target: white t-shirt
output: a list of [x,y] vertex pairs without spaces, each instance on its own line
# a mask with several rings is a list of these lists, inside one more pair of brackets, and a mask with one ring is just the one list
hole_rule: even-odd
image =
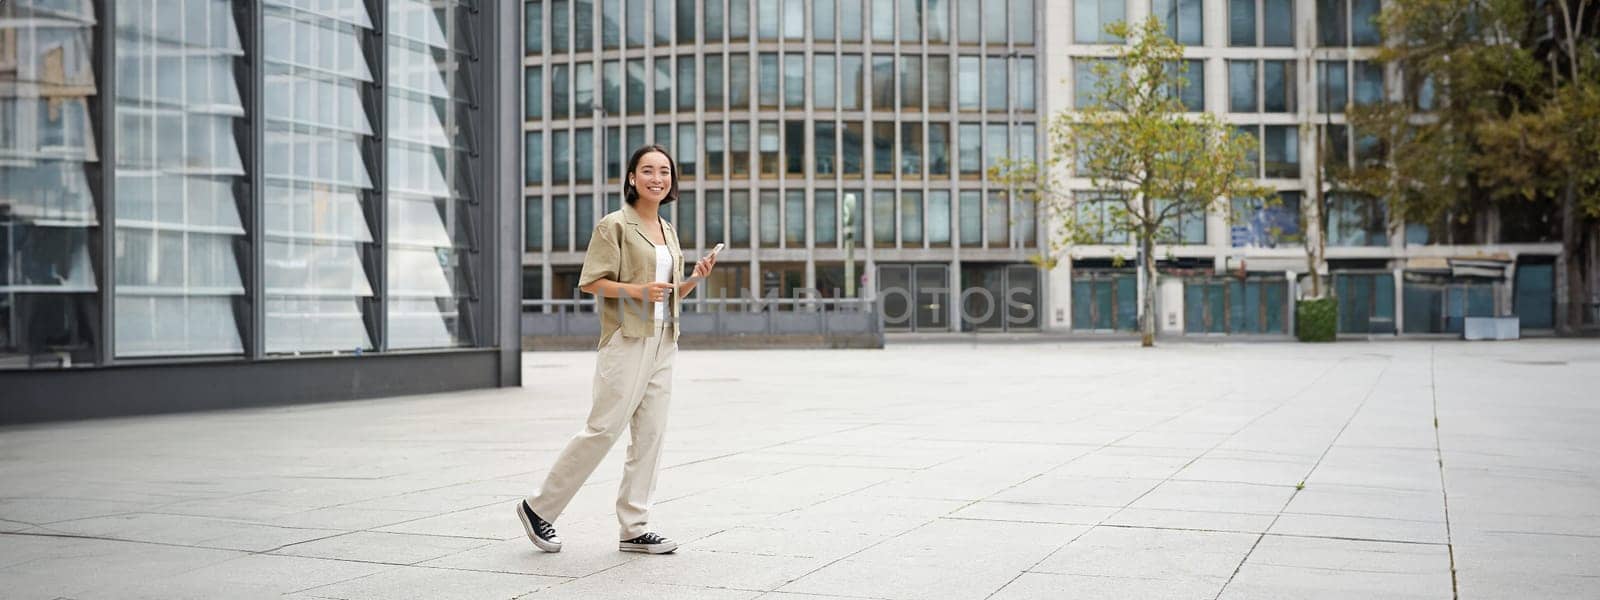
[[[667,245],[655,245],[655,276],[654,281],[660,283],[669,283],[672,264],[672,259]],[[667,301],[654,303],[654,319],[658,322],[665,319],[665,309]],[[669,294],[667,300],[672,299]]]

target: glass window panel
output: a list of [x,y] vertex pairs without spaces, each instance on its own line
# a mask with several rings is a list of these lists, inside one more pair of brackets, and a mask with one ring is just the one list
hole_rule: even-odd
[[880,190],[873,192],[872,201],[872,243],[874,247],[894,247],[896,242],[895,238],[896,218],[896,201],[894,192],[890,191]]
[[1262,16],[1263,42],[1265,46],[1278,47],[1291,47],[1295,46],[1294,31],[1294,17],[1293,0],[1262,0]]
[[816,174],[830,176],[836,172],[835,162],[836,158],[836,147],[835,126],[834,122],[818,121],[814,123],[815,167]]
[[745,248],[750,247],[751,234],[750,227],[750,195],[748,191],[737,190],[729,192],[729,210],[730,244],[736,247]]
[[950,56],[930,56],[928,60],[927,81],[928,106],[930,111],[944,111],[949,109],[951,92],[950,83]]
[[764,41],[778,40],[779,24],[778,0],[756,0],[757,6],[757,29],[758,39]]
[[[1016,199],[1015,206],[1013,239],[1016,239],[1019,246],[1029,248],[1037,248],[1038,227],[1037,218],[1037,206],[1035,202],[1023,199]],[[1204,242],[1204,220],[1200,219],[1201,240],[1199,244]]]
[[693,56],[680,56],[677,60],[678,89],[677,108],[681,112],[693,113],[695,109],[696,96],[697,90],[694,84],[695,78],[695,60]]
[[1037,154],[1035,134],[1035,125],[1031,123],[1024,123],[1017,126],[1018,145],[1017,150],[1017,157],[1020,161],[1031,163],[1037,160]]
[[1346,7],[1349,0],[1316,0],[1317,8],[1318,38],[1320,46],[1343,46],[1348,45],[1348,36],[1345,28],[1346,24]]
[[576,182],[585,183],[593,181],[594,169],[594,131],[590,129],[579,129],[574,133],[575,169]]
[[1018,110],[1028,112],[1036,110],[1037,104],[1035,64],[1035,59],[1025,57],[1018,59],[1016,75],[1017,79],[1017,99],[1016,106]]
[[1038,17],[1035,13],[1034,6],[1034,0],[1011,0],[1012,4],[1011,11],[1011,32],[1012,40],[1018,45],[1032,45],[1034,41],[1034,27]]
[[894,173],[894,157],[893,153],[894,145],[895,128],[893,122],[875,122],[873,126],[873,153],[874,175],[882,177],[892,177]]
[[922,107],[922,93],[924,89],[921,76],[921,58],[916,56],[902,56],[900,63],[900,103],[903,110],[908,111],[920,111]]
[[641,147],[645,144],[645,134],[643,125],[634,125],[627,128],[626,132],[627,142],[624,149],[626,156],[630,156],[633,151]]
[[921,246],[923,234],[922,193],[914,191],[906,191],[901,193],[900,202],[900,232],[902,243],[908,247]]
[[725,174],[726,164],[726,144],[723,134],[723,127],[721,123],[712,122],[705,125],[706,145],[705,143],[706,156],[705,160],[706,164],[705,173],[708,177],[719,178]]
[[590,62],[581,62],[576,65],[574,84],[574,115],[579,118],[586,118],[593,114],[595,106],[594,101],[594,64]]
[[1348,78],[1347,63],[1343,61],[1319,61],[1318,90],[1321,111],[1331,113],[1344,111],[1348,100]]
[[844,110],[862,110],[862,90],[864,75],[863,56],[856,54],[845,54],[840,57],[841,64],[840,69],[841,76],[840,83],[840,108]]
[[1256,46],[1256,0],[1228,0],[1229,33],[1229,45],[1237,47]]
[[818,41],[832,41],[836,37],[834,16],[835,12],[834,0],[815,0],[813,4],[812,29],[813,38]]
[[758,157],[760,165],[760,174],[764,177],[777,177],[779,170],[779,155],[781,147],[780,130],[777,122],[769,121],[759,122],[758,139]]
[[743,109],[749,107],[750,97],[750,67],[748,55],[740,53],[729,55],[729,78],[728,99],[729,109]]
[[894,16],[894,6],[895,0],[872,0],[871,14],[872,24],[872,40],[879,42],[893,42],[895,25]]
[[1258,112],[1256,75],[1257,62],[1253,60],[1229,60],[1228,64],[1229,70],[1229,112]]
[[[724,7],[723,0],[706,0],[704,7],[704,40],[708,43],[720,42],[724,40],[726,31],[724,15]],[[735,0],[736,4],[740,0]]]
[[863,174],[864,164],[864,134],[862,122],[846,122],[842,139],[843,174],[848,177],[859,177]]
[[1353,94],[1353,101],[1358,106],[1371,105],[1380,102],[1383,98],[1384,85],[1383,68],[1380,64],[1370,61],[1354,61],[1352,66],[1354,83]]
[[983,3],[984,7],[985,43],[992,45],[1002,45],[1006,44],[1007,16],[1007,0],[985,0]]
[[653,105],[654,111],[658,115],[670,113],[673,107],[672,78],[672,66],[671,59],[666,57],[656,57],[654,61],[654,101]]
[[749,175],[752,140],[749,122],[732,122],[729,127],[730,174],[735,177],[743,178]]
[[962,44],[976,45],[980,42],[981,12],[980,0],[957,0],[957,29],[958,41]]
[[803,109],[805,105],[805,78],[806,74],[804,53],[785,53],[784,58],[784,107],[792,109]]
[[615,180],[620,179],[622,166],[622,155],[630,150],[623,147],[620,128],[616,126],[606,127],[604,140],[602,140],[604,147],[605,174],[608,179]]
[[1183,45],[1203,45],[1202,15],[1201,10],[1202,4],[1201,0],[1152,0],[1152,12],[1163,21],[1168,36]]
[[834,55],[816,54],[814,58],[814,73],[815,79],[813,83],[814,93],[813,102],[815,109],[834,109],[836,92],[835,85],[835,59]]
[[571,0],[551,0],[551,52],[556,53],[565,53],[570,51],[571,47],[570,29],[571,25]]
[[709,111],[722,111],[724,106],[723,89],[724,82],[723,75],[723,56],[712,54],[704,56],[704,78],[703,82],[705,109]]
[[657,47],[671,44],[673,39],[672,18],[674,9],[672,0],[655,0],[653,4],[653,20],[654,42]]
[[645,44],[645,0],[627,0],[626,24],[627,28],[626,42],[629,47],[639,48]]
[[862,0],[839,0],[839,13],[840,37],[842,41],[851,42],[860,42],[863,38]]
[[[664,147],[671,148],[672,130],[672,125],[664,123],[655,125],[653,135],[651,142]],[[674,160],[677,160],[675,156]]]
[[621,45],[621,23],[618,18],[621,14],[620,0],[603,0],[600,12],[602,45],[604,49],[618,49]]
[[919,178],[922,171],[922,123],[901,123],[900,173],[907,178]]
[[642,115],[644,111],[646,88],[646,78],[645,67],[643,59],[629,59],[626,66],[627,76],[626,102],[627,114],[631,116]]
[[1328,244],[1335,246],[1375,246],[1379,247],[1388,245],[1388,217],[1386,204],[1374,198],[1344,193],[1333,193],[1329,195]]
[[574,49],[580,52],[593,51],[594,24],[593,0],[574,0]]
[[1294,61],[1267,60],[1262,62],[1263,72],[1263,112],[1287,113],[1296,111],[1295,98],[1296,77],[1294,71]]
[[1007,109],[1009,89],[1007,62],[1006,57],[988,57],[985,76],[987,104],[987,110],[994,112],[1003,112]]
[[981,65],[980,58],[975,56],[959,56],[958,61],[958,73],[957,77],[958,89],[958,108],[963,111],[975,111],[980,109],[981,105]]
[[900,0],[900,39],[905,42],[917,42],[921,40],[923,0]]
[[815,221],[814,230],[815,246],[820,247],[830,247],[837,244],[837,220],[836,193],[832,190],[817,190],[815,194],[813,211]]
[[950,148],[949,127],[948,123],[933,122],[928,124],[928,174],[938,177],[948,177],[950,170]]
[[676,227],[680,244],[684,249],[697,247],[697,224],[698,220],[696,196],[697,192],[693,190],[680,190],[679,198],[676,202],[677,206],[677,218]]
[[1010,156],[1009,141],[1007,126],[1002,123],[989,123],[986,133],[987,137],[985,152],[985,169],[995,167],[998,159]]
[[1008,197],[1001,191],[989,191],[988,196],[986,218],[988,247],[1007,247],[1009,243],[1009,230],[1010,226],[1008,210]]
[[544,222],[544,197],[527,197],[525,201],[525,239],[524,252],[544,252],[544,238],[543,234]]
[[1187,111],[1194,112],[1204,111],[1204,60],[1185,60],[1180,63],[1169,63],[1169,69],[1173,70],[1172,77],[1183,82],[1176,91],[1177,96]]
[[749,0],[728,0],[728,22],[729,40],[734,41],[743,41],[749,39],[750,23]]
[[804,0],[784,0],[784,18],[783,22],[784,38],[790,40],[803,40],[805,36],[805,5]]
[[784,137],[786,164],[786,173],[790,175],[803,175],[805,162],[805,122],[798,120],[785,121]]
[[1244,126],[1235,126],[1235,133],[1242,137],[1247,137],[1246,143],[1248,148],[1244,165],[1241,165],[1241,175],[1258,178],[1260,169],[1259,160],[1260,136],[1257,126],[1253,125]]
[[1264,129],[1264,165],[1266,177],[1298,178],[1300,175],[1298,153],[1298,127],[1290,125],[1266,125]]
[[981,125],[976,123],[962,123],[959,127],[959,155],[960,171],[963,178],[977,179],[982,171],[981,143],[982,139]]
[[804,248],[806,243],[806,217],[805,194],[804,190],[791,190],[786,192],[785,203],[784,229],[785,235],[784,247],[793,248]]
[[602,63],[602,85],[601,90],[602,106],[607,115],[621,115],[622,96],[621,65],[618,61],[612,60]]
[[774,248],[779,247],[780,235],[780,220],[781,216],[778,191],[762,190],[759,194],[758,216],[759,220],[759,241],[761,247]]
[[873,80],[872,89],[872,109],[878,111],[892,112],[894,108],[894,80],[895,72],[893,56],[874,55],[872,61]]
[[543,52],[544,39],[547,34],[544,28],[544,12],[542,0],[530,0],[525,2],[524,27],[525,54],[539,54]]
[[935,247],[949,246],[951,241],[951,193],[947,190],[935,190],[929,192],[926,219],[926,231],[929,244]]
[[536,186],[543,184],[543,137],[541,132],[527,132],[525,136],[525,185]]
[[525,105],[525,120],[538,120],[543,118],[543,86],[542,67],[526,67],[525,72],[525,91],[524,95]]
[[1106,26],[1113,22],[1125,20],[1125,8],[1122,0],[1074,0],[1074,32],[1077,43],[1120,43],[1120,40],[1105,31]]
[[587,249],[591,241],[595,222],[594,207],[594,199],[592,195],[586,194],[580,194],[575,196],[574,204],[575,216],[574,232],[576,236],[575,241],[575,246],[580,249]]
[[697,138],[696,125],[692,123],[679,123],[677,133],[677,154],[675,158],[678,163],[680,177],[692,179],[698,174],[698,153],[700,148],[696,142]]
[[758,55],[759,61],[758,65],[759,85],[758,100],[761,108],[777,108],[779,103],[780,85],[780,77],[778,55],[774,53],[762,53]]
[[565,129],[552,132],[551,148],[552,168],[551,166],[552,183],[556,185],[562,185],[570,183],[571,174],[570,170],[571,150],[571,133]]
[[556,119],[567,119],[570,114],[569,98],[570,94],[570,66],[566,64],[556,64],[551,66],[551,118]]
[[1074,60],[1074,77],[1075,107],[1079,109],[1089,108],[1097,99],[1096,95],[1100,93],[1100,78],[1094,73],[1096,64],[1108,64],[1114,69],[1105,76],[1109,78],[1118,77],[1114,64],[1105,59],[1078,58]]
[[1351,24],[1352,44],[1356,46],[1374,46],[1381,45],[1382,41],[1381,33],[1377,21],[1380,10],[1380,0],[1351,0]]
[[[696,42],[696,13],[695,0],[677,0],[677,17],[676,21],[677,31],[677,43],[682,44],[692,44]],[[707,3],[716,3],[714,0]]]
[[708,247],[720,243],[725,243],[724,226],[723,192],[716,190],[706,191],[705,212],[705,243]]
[[964,247],[978,247],[982,245],[982,192],[963,190],[959,194],[960,207],[959,232],[960,244]]
[[943,43],[949,41],[950,7],[950,0],[926,0],[927,38],[928,43]]

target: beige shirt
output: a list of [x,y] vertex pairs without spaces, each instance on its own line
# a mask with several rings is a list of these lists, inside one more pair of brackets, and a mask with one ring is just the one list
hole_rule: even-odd
[[[619,211],[608,214],[597,223],[587,250],[578,286],[582,288],[604,278],[626,284],[642,284],[656,281],[656,252],[654,243],[647,237],[641,226],[641,218],[632,206],[624,203]],[[604,298],[600,299],[601,333],[598,347],[602,347],[617,330],[630,337],[652,337],[655,329],[654,302],[625,298]],[[676,232],[671,223],[662,219],[665,241],[672,259],[669,282],[680,285],[683,279],[683,261]],[[674,342],[679,334],[680,304],[675,294],[669,294],[668,301],[671,305],[670,323]]]

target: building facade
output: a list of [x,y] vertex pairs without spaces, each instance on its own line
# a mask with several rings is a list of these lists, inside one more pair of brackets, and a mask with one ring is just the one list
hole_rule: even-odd
[[513,192],[520,148],[514,135],[498,133],[516,122],[518,23],[492,4],[417,0],[11,0],[0,5],[0,381],[0,406],[5,422],[386,395],[520,383],[516,307],[520,207]]
[[[1376,199],[1333,194],[1324,232],[1301,232],[1301,215],[1314,196],[1322,155],[1352,164],[1373,154],[1371,142],[1345,125],[1344,108],[1386,97],[1429,102],[1428,87],[1376,65],[1378,0],[530,0],[524,3],[525,300],[572,300],[589,233],[598,217],[618,206],[627,152],[649,141],[675,149],[682,179],[681,201],[663,211],[677,224],[686,252],[701,253],[723,241],[717,274],[688,307],[721,298],[807,291],[829,298],[845,287],[845,256],[852,256],[863,296],[880,298],[889,331],[1132,331],[1139,297],[1157,293],[1158,325],[1165,335],[1288,335],[1308,234],[1328,237],[1327,268],[1339,297],[1341,332],[1369,334],[1419,334],[1459,332],[1463,316],[1518,314],[1526,330],[1552,329],[1560,247],[1549,215],[1497,211],[1437,224],[1404,223]],[[1028,160],[1043,156],[1048,116],[1079,107],[1093,83],[1092,65],[1120,43],[1103,32],[1106,23],[1159,17],[1185,49],[1183,101],[1191,110],[1212,112],[1257,140],[1256,175],[1283,203],[1237,198],[1209,214],[1186,215],[1156,250],[1161,281],[1149,292],[1135,282],[1133,240],[1112,235],[1071,249],[1056,262],[1030,260],[1048,251],[1049,219],[990,179],[986,170],[1000,157]],[[1108,206],[1084,178],[1069,178],[1077,212],[1091,215]]]

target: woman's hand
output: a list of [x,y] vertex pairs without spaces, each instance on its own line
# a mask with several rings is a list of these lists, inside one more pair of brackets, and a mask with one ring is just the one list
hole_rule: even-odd
[[709,275],[716,263],[716,259],[714,255],[710,255],[702,258],[696,264],[692,276],[694,278],[703,278]]
[[676,288],[675,284],[663,282],[652,282],[643,284],[636,284],[635,288],[636,292],[635,297],[652,302],[661,302],[666,298],[668,293],[674,291]]

